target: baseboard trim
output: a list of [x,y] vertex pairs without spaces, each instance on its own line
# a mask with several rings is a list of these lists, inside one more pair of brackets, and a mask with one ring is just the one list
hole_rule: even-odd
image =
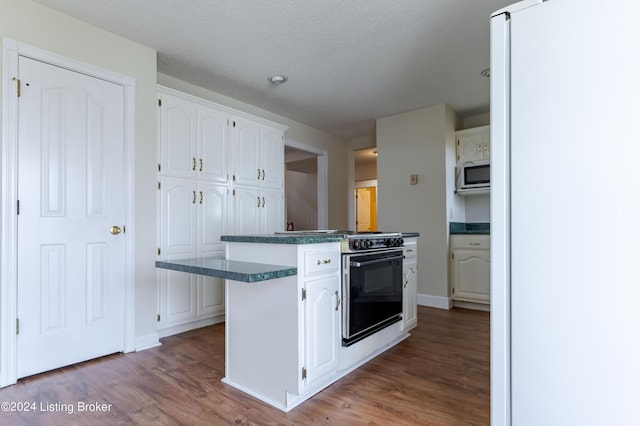
[[156,332],[145,335],[137,337],[136,340],[135,351],[141,351],[162,345],[159,340],[159,336],[157,332]]
[[425,294],[417,294],[417,304],[421,306],[433,307],[434,308],[449,310],[453,307],[453,302],[450,298]]
[[160,329],[158,330],[158,334],[160,338],[162,338],[208,326],[222,322],[224,322],[225,317],[224,313],[207,318],[178,325]]

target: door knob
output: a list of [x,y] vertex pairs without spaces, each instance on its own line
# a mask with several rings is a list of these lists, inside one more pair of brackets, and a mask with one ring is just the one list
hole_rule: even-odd
[[117,226],[112,226],[110,229],[111,234],[116,235],[120,233],[121,233],[121,228]]

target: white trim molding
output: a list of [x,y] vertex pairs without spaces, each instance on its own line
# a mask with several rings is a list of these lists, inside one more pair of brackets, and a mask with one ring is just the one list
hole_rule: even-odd
[[2,97],[1,186],[2,190],[0,207],[2,219],[0,233],[0,388],[17,382],[17,339],[16,335],[17,301],[17,217],[15,208],[17,201],[17,183],[18,103],[17,96],[11,96],[17,91],[18,61],[20,56],[24,56],[124,86],[124,151],[126,196],[125,201],[125,219],[127,227],[124,235],[125,281],[125,311],[123,352],[130,352],[136,349],[135,328],[135,213],[134,207],[135,193],[135,104],[136,81],[133,77],[126,76],[28,45],[3,36],[2,55]]
[[453,306],[453,302],[451,298],[447,297],[436,296],[427,294],[417,294],[417,305],[424,306],[436,308],[450,310]]

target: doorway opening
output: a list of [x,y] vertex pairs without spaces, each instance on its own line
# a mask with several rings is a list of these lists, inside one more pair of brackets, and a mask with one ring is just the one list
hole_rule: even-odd
[[354,181],[355,229],[359,232],[364,232],[377,231],[377,149],[374,147],[358,150],[354,150]]
[[285,213],[287,230],[304,230],[327,229],[327,153],[292,141],[286,141],[285,150]]

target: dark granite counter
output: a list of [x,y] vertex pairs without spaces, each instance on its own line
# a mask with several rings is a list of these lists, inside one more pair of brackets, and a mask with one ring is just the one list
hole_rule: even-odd
[[468,223],[454,222],[450,222],[450,234],[460,234],[483,235],[490,235],[490,223]]
[[260,243],[283,244],[314,244],[336,242],[342,241],[342,235],[333,233],[324,233],[320,232],[316,233],[312,232],[306,233],[296,233],[298,232],[289,234],[285,233],[279,234],[236,235],[223,235],[220,241],[231,242]]
[[207,257],[202,258],[156,261],[156,267],[166,269],[183,272],[209,276],[226,279],[250,283],[297,275],[297,267],[295,267],[236,261]]

